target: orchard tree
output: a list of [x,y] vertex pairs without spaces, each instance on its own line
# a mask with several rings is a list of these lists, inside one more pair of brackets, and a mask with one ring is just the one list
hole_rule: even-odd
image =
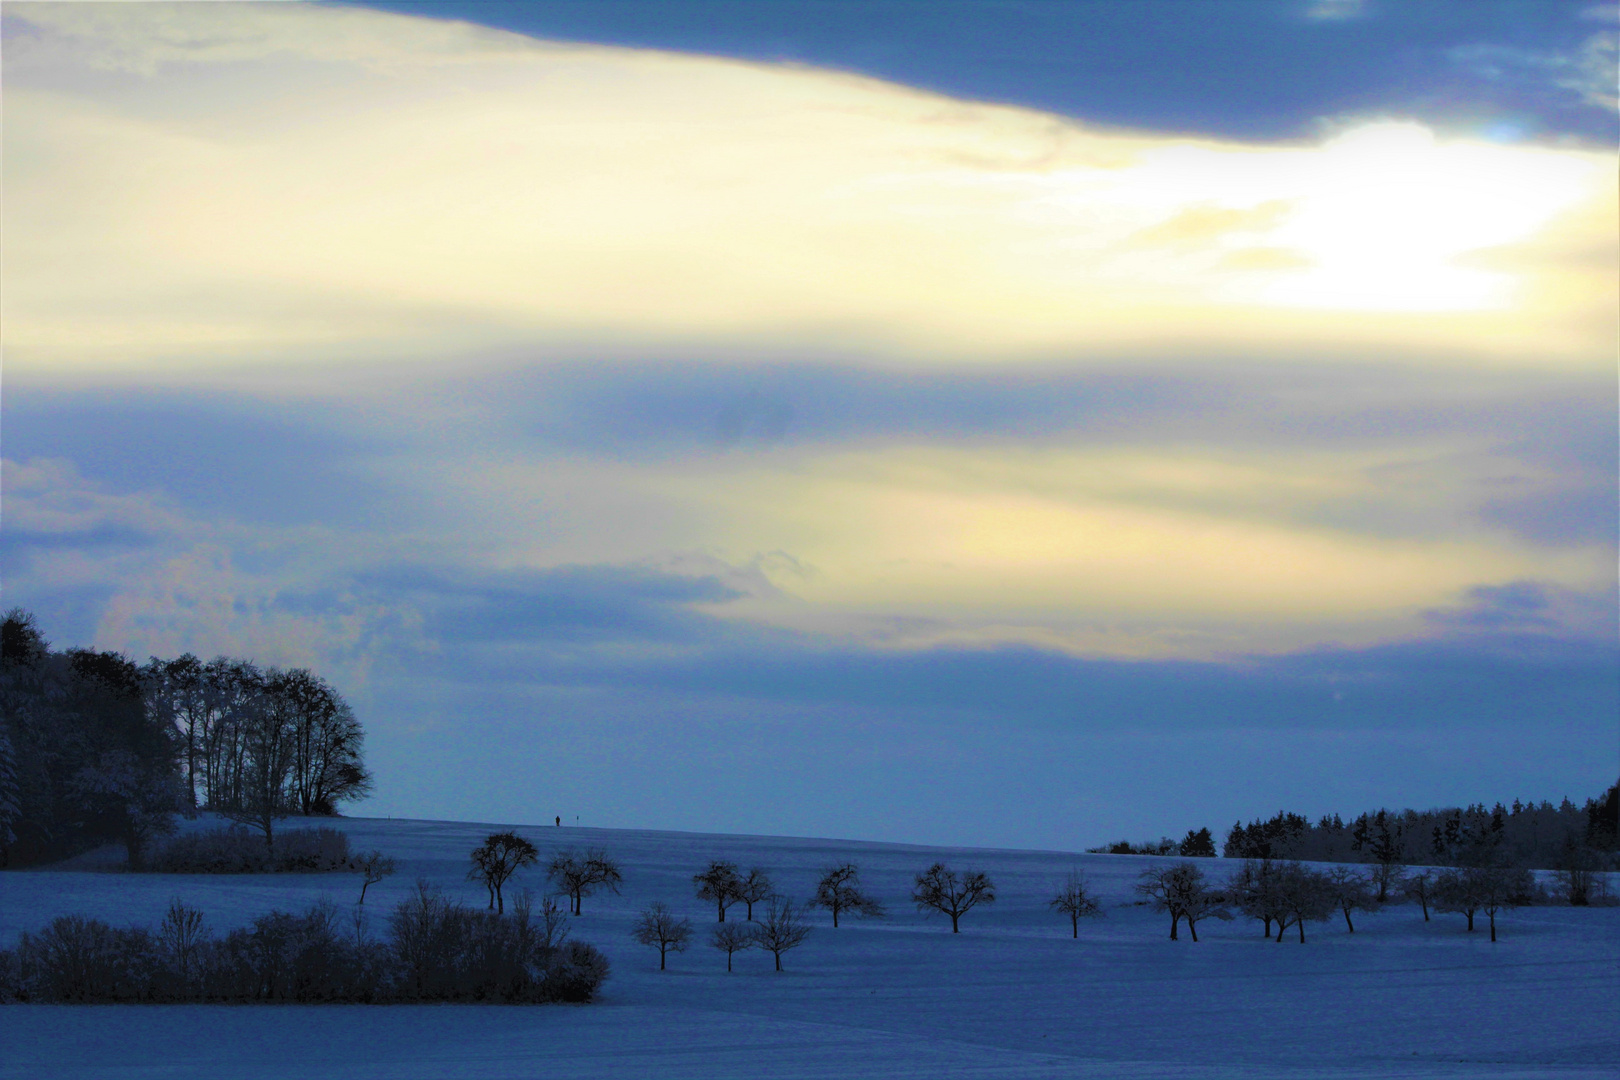
[[812,927],[806,917],[808,905],[803,910],[785,897],[773,896],[766,899],[763,915],[751,932],[754,941],[760,948],[773,954],[777,973],[782,971],[782,954],[802,944],[812,931]]
[[746,917],[749,922],[753,921],[752,906],[766,899],[774,893],[773,883],[767,872],[763,868],[755,867],[740,879],[737,891],[737,900],[745,904]]
[[351,865],[363,876],[362,890],[358,903],[363,905],[369,885],[379,883],[395,872],[395,861],[376,849],[356,857]]
[[1405,877],[1402,883],[1402,891],[1406,897],[1419,902],[1425,922],[1430,921],[1430,906],[1433,901],[1435,880],[1432,872],[1426,869]]
[[1355,933],[1351,914],[1356,911],[1375,911],[1379,906],[1368,880],[1351,868],[1344,866],[1337,866],[1326,873],[1325,882],[1335,904],[1345,919],[1348,933]]
[[1071,919],[1073,937],[1077,940],[1079,920],[1083,918],[1100,917],[1104,915],[1100,902],[1091,892],[1086,879],[1077,872],[1072,872],[1049,902],[1051,908]]
[[1248,859],[1229,881],[1227,892],[1243,914],[1261,921],[1263,925],[1263,936],[1269,940],[1273,921],[1281,927],[1287,913],[1283,909],[1278,869],[1270,859]]
[[1529,870],[1496,866],[1481,866],[1441,871],[1435,886],[1435,911],[1464,914],[1468,931],[1473,932],[1475,914],[1483,911],[1489,920],[1491,942],[1496,942],[1495,919],[1500,910],[1529,904],[1535,881]]
[[538,851],[530,841],[509,831],[487,835],[483,844],[473,850],[470,857],[473,865],[468,874],[469,879],[482,881],[489,891],[490,907],[504,915],[503,885],[522,867],[538,863]]
[[975,906],[993,903],[996,898],[993,884],[986,874],[980,871],[966,871],[959,875],[941,862],[936,862],[915,877],[912,899],[918,910],[926,913],[935,912],[949,916],[953,933],[959,933],[959,919]]
[[690,920],[674,916],[662,902],[654,902],[641,912],[632,930],[632,937],[637,943],[658,948],[660,956],[660,971],[665,970],[667,953],[682,952],[687,948],[692,931]]
[[547,874],[570,899],[570,913],[576,916],[582,914],[582,900],[600,888],[605,888],[617,895],[623,880],[618,864],[606,856],[604,848],[589,848],[581,855],[570,849],[559,851],[547,866]]
[[727,908],[740,900],[741,879],[733,862],[715,860],[710,862],[706,869],[692,877],[698,898],[716,904],[718,913],[717,922],[724,923]]
[[1527,868],[1487,867],[1478,871],[1480,879],[1478,889],[1480,908],[1488,917],[1491,943],[1497,942],[1496,917],[1499,911],[1524,906],[1530,903],[1535,886],[1534,877]]
[[1149,899],[1155,909],[1170,914],[1172,919],[1170,940],[1178,940],[1178,921],[1186,919],[1193,941],[1197,943],[1196,922],[1208,917],[1231,919],[1223,894],[1209,886],[1200,867],[1191,862],[1181,862],[1167,866],[1152,867],[1142,872],[1135,888],[1137,892]]
[[734,954],[752,948],[756,943],[755,930],[751,927],[734,923],[717,924],[712,932],[710,940],[712,946],[726,953],[728,974],[733,970],[732,962]]
[[1464,914],[1468,933],[1474,931],[1474,917],[1480,907],[1480,899],[1477,890],[1477,876],[1468,869],[1449,868],[1441,871],[1435,879],[1434,900],[1434,910],[1440,913],[1455,913]]
[[1299,943],[1305,944],[1305,924],[1312,921],[1319,922],[1328,920],[1337,908],[1330,884],[1325,875],[1296,861],[1283,864],[1277,871],[1275,887],[1282,916],[1276,941],[1281,942],[1288,926],[1297,926]]
[[848,912],[867,917],[882,917],[885,913],[882,904],[861,890],[856,864],[848,861],[826,869],[819,882],[812,903],[831,912],[833,927],[838,928],[840,912]]

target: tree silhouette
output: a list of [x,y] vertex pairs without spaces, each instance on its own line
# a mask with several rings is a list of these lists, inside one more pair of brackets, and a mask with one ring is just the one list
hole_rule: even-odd
[[977,905],[993,903],[996,898],[993,884],[983,871],[966,871],[959,875],[941,862],[936,862],[922,872],[916,875],[912,898],[918,909],[925,912],[937,912],[948,916],[951,920],[953,933],[959,933],[959,918]]
[[1099,917],[1104,914],[1099,901],[1090,893],[1088,883],[1079,873],[1071,873],[1054,897],[1049,900],[1049,907],[1071,918],[1073,938],[1078,938],[1078,925],[1081,918]]
[[659,948],[660,957],[660,971],[665,970],[667,953],[686,950],[692,932],[689,919],[675,917],[662,902],[654,902],[641,912],[637,922],[632,929],[632,938],[639,943]]
[[885,912],[881,903],[863,892],[860,887],[857,866],[847,861],[826,870],[818,883],[812,904],[831,911],[834,929],[838,927],[840,913],[846,911],[867,917],[882,917]]
[[473,865],[468,875],[469,879],[481,880],[489,891],[490,907],[504,915],[503,886],[521,867],[538,863],[538,851],[532,843],[511,831],[487,835],[484,843],[472,851],[471,858]]
[[557,883],[571,899],[571,914],[578,915],[582,914],[582,899],[592,894],[601,886],[617,894],[623,879],[618,865],[607,857],[603,848],[590,848],[582,856],[569,849],[558,852],[547,866],[548,877]]

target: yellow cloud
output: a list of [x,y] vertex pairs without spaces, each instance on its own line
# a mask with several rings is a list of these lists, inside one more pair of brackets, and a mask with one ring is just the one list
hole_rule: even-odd
[[[1445,352],[1477,362],[1610,366],[1614,342],[1613,155],[1439,139],[1412,125],[1376,124],[1309,146],[1261,146],[1092,130],[1050,114],[953,100],[842,73],[623,49],[554,45],[460,25],[344,8],[244,5],[10,6],[19,34],[7,44],[3,311],[11,373],[59,378],[78,370],[195,370],[242,358],[317,361],[458,356],[501,345],[565,354],[583,343],[640,350],[673,342],[844,349],[914,362],[1046,357],[1106,361],[1171,349],[1179,356]],[[1552,228],[1601,237],[1594,260],[1552,268],[1529,256]]]
[[[1290,650],[1330,642],[1361,644],[1427,633],[1424,611],[1445,607],[1472,587],[1530,579],[1587,593],[1613,587],[1612,551],[1598,543],[1546,546],[1477,527],[1477,506],[1515,478],[1501,463],[1452,461],[1435,445],[1428,475],[1413,475],[1407,460],[1422,448],[1247,455],[1199,450],[924,445],[874,447],[802,456],[789,451],[638,466],[597,462],[456,462],[424,483],[462,487],[469,502],[451,512],[508,566],[550,566],[582,561],[659,561],[673,551],[700,552],[734,566],[752,564],[776,591],[713,607],[722,616],[906,647],[1017,641],[1089,654],[1200,657]],[[1379,518],[1404,527],[1379,531]]]

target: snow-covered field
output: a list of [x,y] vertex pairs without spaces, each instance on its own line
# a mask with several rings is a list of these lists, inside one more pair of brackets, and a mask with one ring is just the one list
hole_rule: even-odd
[[[588,897],[572,933],[606,950],[615,967],[598,1004],[587,1006],[0,1007],[0,1078],[274,1078],[735,1077],[1482,1077],[1612,1077],[1620,1073],[1620,908],[1538,908],[1506,913],[1496,945],[1452,915],[1425,924],[1412,904],[1359,917],[1354,936],[1339,922],[1311,926],[1308,944],[1263,942],[1256,922],[1201,923],[1199,943],[1167,941],[1167,920],[1134,902],[1131,886],[1147,858],[941,848],[820,840],[526,826],[545,857],[560,846],[603,846],[624,868],[624,892]],[[176,895],[203,909],[217,931],[272,909],[300,910],[322,895],[349,906],[360,890],[353,875],[185,877],[100,871],[76,867],[0,874],[0,945],[69,911],[151,926]],[[775,974],[769,954],[741,953],[735,975],[706,940],[715,913],[692,895],[691,875],[715,857],[770,869],[782,893],[804,900],[823,866],[849,858],[891,910],[888,919],[819,927]],[[347,818],[337,822],[357,849],[380,848],[398,859],[399,874],[369,892],[366,907],[378,919],[421,877],[476,905],[485,891],[465,878],[468,851],[498,825]],[[1000,899],[968,914],[954,937],[946,919],[920,916],[907,902],[912,875],[936,859],[990,873]],[[633,944],[628,931],[636,911],[659,899],[693,919],[695,944],[660,974],[655,951]],[[1071,869],[1081,870],[1104,896],[1108,916],[1083,924],[1079,941],[1045,903]],[[543,888],[542,874],[529,869],[514,884]],[[1209,859],[1206,869],[1224,875],[1232,864]]]

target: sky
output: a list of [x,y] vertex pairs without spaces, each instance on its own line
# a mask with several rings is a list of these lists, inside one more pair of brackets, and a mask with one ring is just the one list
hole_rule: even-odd
[[5,5],[0,584],[62,646],[245,657],[324,673],[358,710],[379,784],[364,813],[1065,849],[1271,815],[1597,795],[1620,771],[1617,113],[1615,4],[1208,2]]

